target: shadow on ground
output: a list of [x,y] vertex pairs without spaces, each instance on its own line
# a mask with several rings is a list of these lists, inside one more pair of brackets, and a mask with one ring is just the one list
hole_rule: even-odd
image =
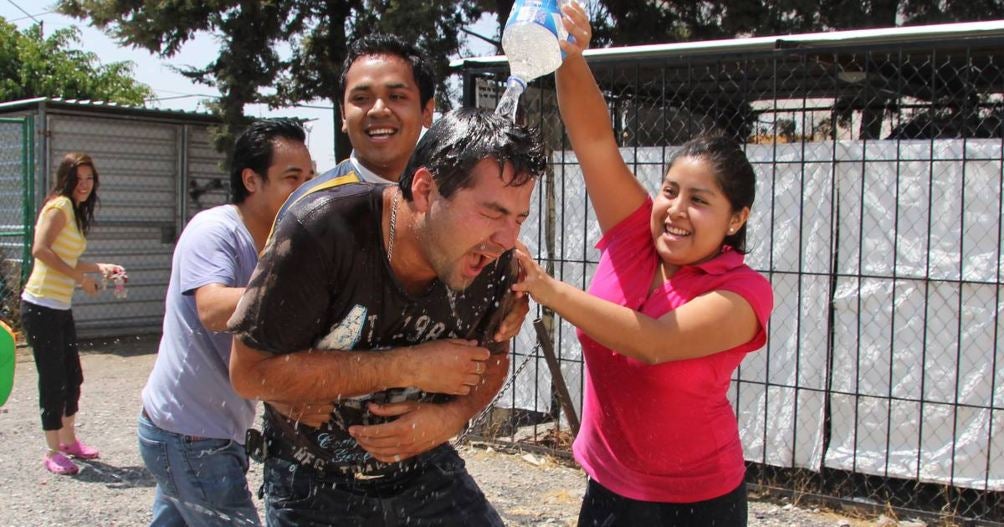
[[76,460],[82,471],[74,478],[82,482],[103,484],[106,488],[135,488],[156,487],[156,480],[144,466],[133,466],[119,467],[96,460]]
[[157,352],[160,336],[159,334],[146,335],[87,339],[79,343],[79,349],[82,354],[106,354],[118,356],[123,358],[149,354]]

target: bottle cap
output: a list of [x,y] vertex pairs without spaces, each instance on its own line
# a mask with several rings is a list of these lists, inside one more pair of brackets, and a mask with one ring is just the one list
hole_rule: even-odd
[[516,76],[509,76],[506,82],[507,87],[510,86],[518,86],[520,92],[525,91],[527,84],[524,80]]

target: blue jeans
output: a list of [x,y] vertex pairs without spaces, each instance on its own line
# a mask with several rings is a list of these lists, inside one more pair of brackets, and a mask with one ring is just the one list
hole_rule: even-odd
[[248,462],[244,446],[228,439],[198,439],[162,430],[142,414],[138,420],[137,432],[140,452],[145,464],[157,481],[151,527],[184,526],[261,526],[260,520],[248,488],[246,476]]
[[264,471],[266,502],[266,522],[269,527],[302,526],[375,527],[379,526],[502,527],[503,522],[466,470],[463,461],[451,447],[441,447],[424,463],[411,471],[368,480],[358,480],[349,475],[322,475],[307,467],[275,457],[266,458]]

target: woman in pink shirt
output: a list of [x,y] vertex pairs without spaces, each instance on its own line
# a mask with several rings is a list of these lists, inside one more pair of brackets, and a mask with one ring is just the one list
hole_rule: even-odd
[[562,45],[567,57],[556,75],[559,107],[604,236],[598,245],[602,255],[588,293],[549,277],[526,253],[518,253],[527,277],[512,289],[530,293],[538,303],[548,306],[577,327],[586,365],[582,426],[573,448],[575,457],[590,477],[579,518],[579,526],[605,525],[744,526],[747,521],[744,459],[734,412],[726,396],[732,374],[746,354],[763,346],[773,299],[769,281],[743,263],[746,246],[746,223],[755,194],[754,171],[737,143],[721,137],[702,137],[689,141],[672,160],[657,196],[650,197],[621,158],[603,97],[582,54],[592,34],[584,10],[573,2],[563,7],[566,28],[576,40]]

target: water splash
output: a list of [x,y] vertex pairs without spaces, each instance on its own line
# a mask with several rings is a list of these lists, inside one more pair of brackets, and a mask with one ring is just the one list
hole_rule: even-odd
[[496,115],[505,115],[510,121],[515,122],[520,98],[526,87],[526,83],[518,77],[510,76],[507,81],[505,91],[501,97],[495,111]]
[[457,301],[457,292],[452,289],[447,287],[445,288],[445,292],[451,312],[454,318],[461,320],[461,318],[457,311],[456,303]]

